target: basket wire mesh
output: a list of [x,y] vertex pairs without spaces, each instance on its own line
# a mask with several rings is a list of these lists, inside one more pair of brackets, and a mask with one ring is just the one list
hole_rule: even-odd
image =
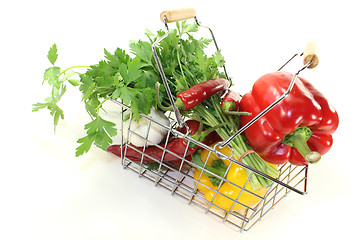
[[[308,170],[308,166],[298,166],[287,163],[279,166],[279,176],[275,179],[252,168],[242,163],[241,159],[244,155],[237,160],[231,156],[227,156],[213,148],[195,140],[186,134],[177,131],[177,128],[185,126],[185,119],[172,102],[173,111],[167,113],[171,125],[165,125],[145,115],[140,114],[141,118],[146,120],[148,124],[146,136],[141,136],[131,129],[132,116],[131,109],[127,105],[115,100],[110,100],[120,106],[122,114],[122,120],[126,117],[130,121],[121,122],[121,161],[125,169],[129,169],[136,173],[141,177],[152,181],[156,187],[161,187],[167,190],[174,196],[179,196],[189,204],[203,209],[205,213],[215,216],[216,218],[240,231],[247,230],[251,228],[278,203],[291,192],[295,192],[302,195],[307,193]],[[240,193],[233,199],[219,191],[220,186],[216,189],[210,189],[215,193],[211,201],[207,200],[202,192],[197,188],[201,187],[210,188],[200,181],[201,176],[209,171],[195,164],[185,155],[189,148],[190,144],[199,148],[205,149],[212,153],[216,154],[221,159],[225,159],[230,161],[227,171],[233,163],[252,171],[244,185],[240,186],[228,180],[223,176],[219,176],[215,174],[222,182],[226,182],[235,187],[240,189]],[[252,174],[257,174],[269,179],[273,182],[267,191],[265,195],[261,196],[254,193],[246,188]],[[281,101],[289,94],[298,74],[310,65],[312,61],[308,61],[299,71],[295,73],[287,92],[257,116],[255,116],[253,121],[239,130],[236,135],[241,133],[255,121],[260,118]],[[187,143],[186,151],[182,155],[177,154],[166,147],[170,139],[174,136],[178,138],[184,138]],[[162,144],[153,144],[148,138],[151,125],[156,125],[166,130],[167,132]],[[156,44],[166,37],[166,33],[162,38],[158,39],[153,45],[153,51],[154,57],[158,65],[165,88],[168,88],[166,79],[156,52]],[[248,206],[244,203],[240,201],[242,194],[250,194],[254,197],[259,198],[258,203],[254,206]],[[229,199],[232,203],[231,209],[225,209],[218,205],[214,200],[217,195]],[[145,151],[147,143],[149,143],[162,151],[162,157],[155,157],[148,154]],[[143,148],[137,148],[131,145],[128,140],[133,134],[144,140],[145,144]],[[130,150],[136,152],[141,158],[137,160],[127,157],[127,151]],[[175,156],[177,161],[166,161],[164,157],[166,153]],[[233,136],[221,143],[221,147],[225,146],[236,136]],[[196,168],[200,171],[200,177],[194,178],[194,172]],[[242,206],[241,210],[233,211],[234,206],[238,204]],[[210,28],[206,27],[210,31],[217,49],[218,47],[213,34]],[[164,15],[164,21],[167,32],[168,30],[167,19]],[[295,54],[291,59],[282,66],[279,70],[281,69],[296,56],[301,54]],[[148,164],[149,161],[157,164],[155,167]],[[200,25],[195,15],[193,16],[197,24]],[[167,89],[170,99],[172,99],[171,92]],[[253,151],[245,154],[257,154]],[[128,131],[122,131],[124,128]]]
[[[145,146],[142,151],[128,143],[127,139],[133,134],[137,135],[145,141],[149,141],[146,137],[142,137],[130,128],[131,121],[126,124],[122,120],[121,125],[122,128],[127,128],[127,136],[123,136],[121,145],[123,146],[121,161],[124,168],[131,170],[143,178],[152,181],[155,187],[161,187],[167,190],[174,196],[179,196],[189,204],[203,209],[205,213],[210,214],[214,216],[221,221],[240,231],[248,230],[275,206],[280,201],[291,192],[295,190],[299,193],[306,193],[307,189],[308,171],[308,166],[296,166],[289,163],[282,165],[279,169],[279,176],[271,186],[263,197],[244,189],[249,182],[250,174],[244,186],[239,186],[229,181],[221,175],[217,177],[241,189],[240,193],[236,199],[232,199],[217,190],[213,190],[215,194],[221,195],[233,201],[233,205],[238,204],[242,205],[244,209],[237,211],[227,210],[218,205],[213,201],[206,200],[203,193],[198,190],[198,185],[206,186],[198,180],[207,170],[196,165],[184,156],[180,156],[166,148],[167,143],[172,135],[185,138],[189,144],[195,144],[201,148],[207,149],[211,153],[220,154],[216,150],[195,140],[190,137],[175,130],[178,125],[176,120],[170,114],[171,123],[169,126],[163,125],[145,115],[141,114],[141,118],[147,119],[148,127],[147,131],[149,132],[150,126],[155,124],[167,129],[165,141],[163,144],[156,144],[152,146],[158,148],[163,152],[162,158],[157,158],[145,153]],[[245,191],[260,199],[259,203],[255,206],[248,206],[237,200]],[[126,154],[128,148],[138,152],[142,160],[136,161],[128,158]],[[132,114],[129,107],[119,102],[115,102],[120,106],[123,118],[128,113],[131,120]],[[166,152],[179,158],[177,162],[163,160]],[[157,163],[157,167],[151,167],[143,160],[147,158]],[[194,178],[194,171],[196,167],[201,170],[199,178]],[[231,164],[239,164],[239,160],[231,159]]]

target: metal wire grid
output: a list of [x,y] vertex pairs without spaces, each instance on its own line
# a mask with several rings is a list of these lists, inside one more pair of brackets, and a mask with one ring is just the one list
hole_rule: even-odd
[[[128,137],[132,134],[138,134],[130,130],[130,125],[126,126],[122,122],[120,126],[128,129],[127,136],[122,136],[122,141],[121,145],[126,146],[122,153],[122,163],[125,169],[133,170],[138,175],[153,182],[156,187],[162,187],[168,190],[173,196],[179,196],[187,201],[189,205],[197,206],[203,209],[206,213],[214,216],[219,220],[227,224],[240,231],[249,230],[253,225],[259,221],[281,200],[291,192],[298,189],[298,192],[307,192],[308,166],[301,167],[286,163],[279,168],[279,176],[266,193],[264,197],[256,195],[244,188],[249,181],[250,175],[244,186],[239,186],[234,183],[230,182],[222,176],[216,176],[223,180],[241,189],[241,191],[237,199],[231,199],[218,191],[212,189],[215,193],[212,201],[206,200],[203,193],[200,192],[197,187],[200,184],[206,187],[197,179],[194,178],[194,170],[196,165],[183,156],[179,156],[164,147],[159,145],[154,145],[163,151],[162,159],[157,159],[145,153],[145,146],[142,151],[127,143]],[[217,194],[221,195],[233,201],[233,205],[238,204],[243,205],[246,209],[237,211],[226,210],[212,202]],[[158,167],[154,168],[150,168],[142,159],[139,161],[133,161],[126,157],[126,148],[131,148],[139,153],[142,158],[147,157],[158,163]],[[146,118],[148,122],[148,135],[151,124],[157,124],[169,130],[166,137],[166,143],[171,136],[179,133],[175,130],[176,122],[170,115],[169,118],[173,120],[171,126],[165,126],[142,114],[141,118]],[[245,191],[259,198],[260,202],[255,206],[247,206],[238,200],[240,195]],[[216,154],[220,153],[210,147],[196,141],[185,135],[181,135],[188,140],[188,147],[191,142]],[[170,162],[165,162],[163,158],[166,152],[178,157],[180,161],[175,166]],[[115,102],[121,106],[122,114],[126,111],[130,112],[128,107],[119,102]],[[197,166],[200,171],[203,175],[207,170]],[[144,141],[149,141],[145,136]],[[133,114],[130,113],[130,121]],[[232,162],[229,164],[236,164]]]
[[[183,137],[188,141],[187,150],[190,143],[195,144],[199,147],[203,148],[219,156],[231,161],[227,169],[229,170],[231,164],[238,164],[245,168],[249,167],[229,157],[204,144],[193,139],[185,134],[179,133],[175,127],[184,125],[184,119],[180,114],[172,101],[175,116],[169,116],[172,120],[171,126],[165,126],[158,122],[154,121],[145,115],[140,116],[148,120],[148,128],[146,136],[144,139],[145,144],[149,142],[148,135],[151,124],[157,124],[168,130],[165,142],[165,146],[154,145],[163,151],[162,159],[157,159],[145,153],[145,147],[141,150],[133,147],[127,142],[131,133],[141,137],[141,136],[130,130],[130,126],[124,126],[121,123],[121,130],[124,127],[128,129],[127,136],[122,136],[121,146],[125,146],[125,151],[121,147],[122,159],[122,163],[125,169],[130,169],[142,177],[154,182],[156,186],[160,186],[170,191],[173,196],[179,196],[187,201],[189,205],[199,206],[207,213],[214,216],[219,220],[241,231],[250,229],[268,213],[274,206],[291,192],[295,192],[302,195],[307,193],[308,167],[304,166],[300,167],[287,163],[281,166],[279,170],[279,177],[274,179],[254,169],[250,170],[252,172],[249,176],[244,186],[239,186],[234,183],[230,182],[222,176],[217,176],[223,182],[227,182],[240,189],[240,193],[235,200],[224,195],[217,190],[210,189],[215,192],[211,201],[206,200],[203,193],[198,190],[198,184],[211,189],[200,182],[201,176],[208,170],[195,165],[184,157],[178,155],[165,148],[171,136]],[[264,197],[255,194],[245,188],[252,174],[257,174],[269,179],[273,182]],[[297,75],[311,64],[312,60],[303,66],[299,71],[295,73],[287,91],[276,101],[265,109],[242,129],[238,130],[238,135],[246,128],[277,104],[284,99],[291,90]],[[240,195],[246,191],[261,200],[256,206],[247,206],[239,201]],[[215,204],[214,200],[216,195],[221,195],[234,202],[230,210],[226,210]],[[153,54],[159,68],[165,87],[168,85],[160,62],[157,56],[156,51],[157,43],[167,36],[167,33],[152,45]],[[125,156],[128,148],[138,152],[141,157],[141,161],[133,161]],[[165,154],[171,154],[177,157],[181,161],[174,165],[170,162],[165,162],[164,159]],[[159,164],[157,168],[151,168],[143,161],[145,157],[151,159]],[[122,112],[126,111],[130,112],[130,108],[116,101],[113,101],[121,106]],[[237,204],[244,206],[245,210],[230,211]],[[194,177],[194,169],[197,168],[201,170],[200,176],[196,180]],[[220,144],[222,148],[235,137],[235,135]],[[204,27],[209,29],[217,49],[218,49],[214,36],[210,28]],[[300,54],[296,54],[291,59],[282,66],[279,70],[289,63],[293,58]],[[167,32],[168,32],[167,20],[165,15],[164,22]],[[201,27],[195,15],[194,20]],[[168,89],[167,89],[170,99],[172,97]],[[132,118],[132,114],[130,114],[130,119]]]

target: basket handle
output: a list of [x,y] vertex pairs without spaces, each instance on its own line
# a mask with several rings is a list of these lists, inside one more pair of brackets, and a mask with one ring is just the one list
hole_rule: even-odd
[[164,21],[165,16],[168,23],[180,21],[188,19],[193,18],[196,16],[196,12],[194,8],[181,8],[179,9],[166,10],[162,12],[161,11],[160,17],[161,21]]
[[[308,42],[305,47],[303,54],[302,52],[303,58],[303,62],[304,66],[294,74],[290,83],[287,90],[276,100],[266,108],[262,111],[246,124],[242,127],[234,134],[227,139],[220,143],[220,146],[223,147],[225,146],[237,136],[243,132],[255,122],[261,118],[264,115],[278,104],[284,99],[286,98],[291,91],[295,83],[295,81],[300,72],[307,68],[315,68],[318,64],[319,62],[317,50],[317,46],[315,42]],[[282,66],[279,70],[281,69],[298,54],[295,54],[289,61]]]
[[309,66],[307,67],[310,69],[315,68],[318,64],[319,63],[318,52],[317,44],[315,42],[311,41],[306,44],[303,55],[303,64],[305,65],[310,62],[311,62]]
[[180,127],[186,126],[186,125],[181,115],[179,110],[176,106],[169,86],[163,69],[159,58],[157,55],[156,48],[159,43],[165,38],[167,37],[169,33],[169,29],[167,23],[180,21],[194,17],[195,19],[196,15],[195,9],[191,8],[183,8],[181,9],[176,9],[163,11],[160,15],[161,21],[163,21],[165,25],[166,31],[164,35],[163,35],[155,41],[152,45],[152,52],[160,73],[161,78],[162,80],[174,112],[175,114],[176,119],[179,126]]

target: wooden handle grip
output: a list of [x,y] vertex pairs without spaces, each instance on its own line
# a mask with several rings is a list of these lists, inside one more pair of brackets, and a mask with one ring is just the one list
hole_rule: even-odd
[[312,61],[308,68],[315,68],[318,64],[319,62],[317,44],[314,42],[308,42],[305,47],[303,55],[303,61],[304,65],[311,61]]
[[165,15],[168,23],[180,21],[192,18],[196,16],[196,12],[195,9],[191,8],[183,8],[179,9],[176,9],[163,11],[160,15],[161,22],[162,21],[164,20],[164,17]]

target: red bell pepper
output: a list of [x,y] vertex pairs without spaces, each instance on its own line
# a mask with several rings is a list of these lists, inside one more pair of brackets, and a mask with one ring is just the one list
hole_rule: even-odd
[[[320,156],[326,153],[331,147],[333,142],[332,135],[338,127],[339,121],[338,115],[335,109],[330,105],[325,97],[311,84],[306,80],[298,76],[293,88],[287,97],[252,125],[245,130],[245,134],[250,144],[257,153],[265,160],[271,163],[278,164],[282,164],[288,161],[293,164],[298,165],[305,165],[316,162],[320,160]],[[240,107],[241,111],[252,112],[252,116],[241,115],[242,124],[245,125],[255,116],[285,93],[293,76],[294,75],[286,72],[274,72],[263,76],[257,80],[254,84],[251,92],[244,95],[240,103]]]

